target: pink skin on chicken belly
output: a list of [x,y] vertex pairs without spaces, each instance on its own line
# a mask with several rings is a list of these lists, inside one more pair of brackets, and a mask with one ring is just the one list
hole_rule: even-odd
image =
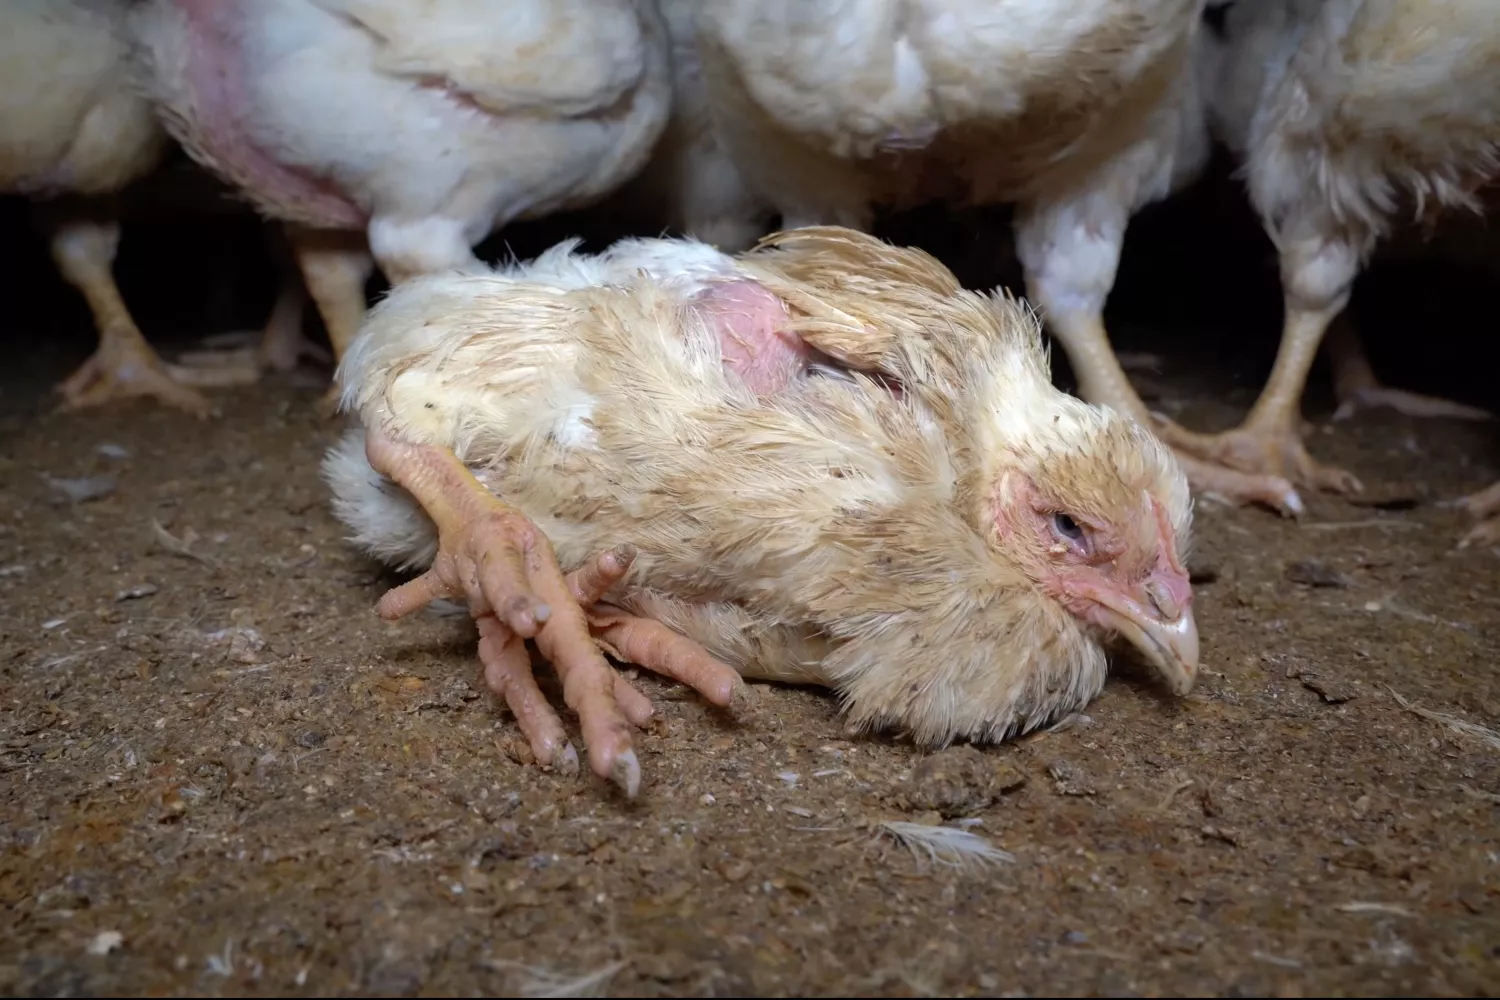
[[241,5],[223,0],[175,0],[183,15],[191,38],[186,54],[186,73],[194,95],[194,112],[189,143],[198,157],[235,184],[245,189],[266,210],[281,219],[319,228],[347,230],[363,230],[368,221],[366,213],[348,199],[331,182],[279,162],[252,143],[241,121],[249,102],[242,51],[235,38],[241,29]]

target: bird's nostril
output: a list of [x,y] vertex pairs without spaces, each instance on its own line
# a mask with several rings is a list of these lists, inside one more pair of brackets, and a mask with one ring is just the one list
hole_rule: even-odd
[[1180,617],[1181,609],[1170,588],[1160,581],[1152,580],[1147,583],[1145,589],[1148,597],[1165,620],[1172,621]]

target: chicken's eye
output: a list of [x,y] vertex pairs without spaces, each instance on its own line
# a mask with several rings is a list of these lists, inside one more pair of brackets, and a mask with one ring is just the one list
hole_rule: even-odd
[[1053,519],[1054,528],[1060,537],[1073,541],[1082,541],[1084,536],[1084,530],[1071,516],[1065,513],[1056,513]]

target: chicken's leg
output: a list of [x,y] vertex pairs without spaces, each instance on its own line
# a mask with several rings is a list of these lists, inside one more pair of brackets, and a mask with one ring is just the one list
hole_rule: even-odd
[[281,286],[266,325],[258,334],[233,333],[206,338],[202,349],[179,354],[171,370],[185,383],[202,387],[249,385],[258,382],[267,370],[284,372],[293,371],[304,357],[326,363],[331,360],[329,353],[303,333],[303,317],[307,296],[299,275],[292,271],[283,276]]
[[692,641],[598,601],[628,570],[634,552],[610,551],[565,581],[548,540],[525,516],[488,492],[454,454],[436,446],[408,444],[380,431],[366,436],[366,454],[373,468],[402,486],[419,502],[438,529],[439,551],[428,573],[383,595],[377,609],[387,620],[402,617],[441,597],[465,597],[481,631],[480,653],[488,684],[508,702],[540,762],[565,766],[577,759],[554,712],[545,702],[533,676],[524,641],[532,637],[561,677],[566,704],[578,714],[592,770],[634,796],[640,784],[640,767],[632,747],[630,723],[643,724],[653,713],[649,702],[613,671],[600,652],[600,644],[622,658],[690,685],[716,705],[729,706],[741,683],[737,674]]
[[218,335],[205,339],[201,349],[178,354],[176,370],[182,370],[181,381],[201,386],[247,385],[257,383],[267,371],[290,372],[304,357],[326,364],[332,360],[330,353],[303,333],[303,321],[307,296],[297,264],[289,250],[283,228],[269,225],[265,230],[268,244],[279,274],[279,289],[269,317],[262,330],[251,333],[240,332]]
[[1500,481],[1483,490],[1464,498],[1458,503],[1473,516],[1480,519],[1480,523],[1471,530],[1460,543],[1460,548],[1466,548],[1473,545],[1500,545]]
[[1326,340],[1326,345],[1333,371],[1334,390],[1338,405],[1333,420],[1345,420],[1359,410],[1384,406],[1410,417],[1423,418],[1445,418],[1467,420],[1489,420],[1493,415],[1483,409],[1452,401],[1388,387],[1377,378],[1346,309],[1330,326]]
[[[1050,318],[1049,329],[1062,343],[1079,382],[1079,394],[1091,403],[1108,406],[1148,426],[1158,426],[1131,384],[1111,347],[1101,315],[1063,313]],[[1244,472],[1200,459],[1179,450],[1177,456],[1194,490],[1233,503],[1256,502],[1286,513],[1301,513],[1303,505],[1291,482],[1279,475]]]
[[1334,492],[1347,493],[1360,491],[1360,483],[1351,473],[1315,462],[1304,448],[1300,428],[1300,400],[1309,372],[1326,328],[1343,305],[1307,308],[1289,296],[1282,340],[1269,380],[1247,418],[1238,428],[1218,434],[1202,434],[1189,431],[1165,420],[1158,420],[1157,431],[1173,448],[1245,473],[1279,475],[1303,485]]
[[92,313],[100,340],[95,353],[57,387],[69,409],[95,406],[121,398],[152,397],[203,418],[211,413],[209,402],[200,394],[175,380],[170,370],[144,339],[124,303],[111,273],[119,238],[119,224],[75,218],[54,227],[50,243],[52,255],[63,277],[84,295]]
[[[361,234],[297,229],[289,231],[294,253],[308,292],[317,307],[326,328],[336,363],[342,359],[358,333],[366,312],[365,284],[373,270],[374,262]],[[330,387],[321,404],[330,413],[338,406],[339,387],[336,383]]]
[[[1103,321],[1103,308],[1115,277],[1129,215],[1110,184],[1100,184],[1096,190],[1073,199],[1024,205],[1015,217],[1016,251],[1025,269],[1029,298],[1043,310],[1050,331],[1062,344],[1079,381],[1079,394],[1090,403],[1108,406],[1150,427],[1153,418],[1126,376],[1111,345]],[[1179,453],[1178,457],[1193,489],[1234,503],[1259,502],[1284,512],[1295,513],[1303,509],[1293,485],[1280,475],[1240,472]]]

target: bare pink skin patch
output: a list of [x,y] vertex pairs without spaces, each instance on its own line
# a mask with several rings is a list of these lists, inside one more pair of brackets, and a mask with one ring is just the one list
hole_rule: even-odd
[[339,191],[333,182],[282,164],[253,144],[241,124],[248,101],[243,54],[237,38],[241,28],[241,4],[222,0],[174,0],[187,21],[189,38],[186,55],[186,75],[193,92],[196,126],[195,145],[238,184],[250,188],[263,204],[279,209],[276,213],[299,223],[333,229],[362,230],[368,221],[365,213]]
[[998,483],[990,503],[991,516],[1000,538],[1028,537],[1019,540],[1022,549],[1043,553],[1029,568],[1035,579],[1076,617],[1097,624],[1102,593],[1114,592],[1145,606],[1153,605],[1170,621],[1191,608],[1194,598],[1188,573],[1178,557],[1175,535],[1165,508],[1154,496],[1149,496],[1149,509],[1155,526],[1158,545],[1150,565],[1122,564],[1128,545],[1107,525],[1089,524],[1085,535],[1075,539],[1062,537],[1052,527],[1056,512],[1038,497],[1035,485],[1028,475],[1020,474]]
[[717,284],[695,296],[694,302],[710,319],[718,333],[726,369],[734,372],[757,394],[771,394],[784,390],[792,381],[805,373],[813,356],[812,350],[797,334],[787,331],[792,319],[784,302],[753,280],[740,280]]

